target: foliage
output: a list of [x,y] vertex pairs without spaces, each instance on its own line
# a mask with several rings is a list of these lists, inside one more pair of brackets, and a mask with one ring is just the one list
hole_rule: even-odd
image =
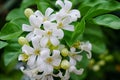
[[[120,28],[120,18],[116,15],[113,14],[113,12],[118,11],[120,11],[120,2],[113,0],[71,0],[73,3],[73,8],[76,8],[80,10],[81,14],[81,19],[79,19],[77,23],[74,23],[75,26],[76,24],[75,31],[73,34],[69,35],[70,33],[71,32],[67,32],[65,33],[69,36],[65,36],[68,38],[64,38],[64,39],[68,46],[73,45],[73,43],[77,41],[78,40],[82,40],[87,41],[87,40],[91,42],[93,47],[92,52],[93,52],[93,56],[96,55],[103,54],[107,49],[109,52],[109,46],[108,48],[109,42],[108,35],[105,34],[105,30],[114,29],[119,30]],[[45,12],[45,11],[47,7],[51,7],[55,9],[57,12],[57,9],[60,7],[54,7],[54,0],[53,1],[45,0],[23,0],[21,4],[20,8],[14,9],[7,15],[6,19],[8,22],[2,28],[0,32],[0,50],[1,48],[3,58],[1,57],[0,59],[0,63],[3,63],[3,65],[0,65],[0,68],[4,69],[5,72],[9,72],[8,73],[0,74],[0,79],[5,80],[20,80],[20,77],[17,77],[16,79],[15,75],[20,75],[21,77],[21,73],[20,72],[16,73],[14,73],[13,72],[17,63],[17,58],[21,51],[20,50],[20,46],[17,41],[17,38],[23,33],[21,29],[22,23],[29,24],[27,19],[24,15],[24,9],[28,7],[34,8],[33,9],[34,11],[37,4],[37,8],[43,12]],[[82,80],[87,76],[86,71],[82,76],[78,76],[71,74],[71,79],[69,80]],[[6,78],[10,76],[4,76],[4,74],[9,74],[12,73],[14,74],[12,76],[14,77]],[[88,61],[85,61],[86,60],[86,59],[82,61],[84,61],[81,65],[88,64]],[[112,35],[115,36],[112,33],[110,36]],[[87,65],[83,66],[86,67]],[[0,72],[2,71],[1,69]]]

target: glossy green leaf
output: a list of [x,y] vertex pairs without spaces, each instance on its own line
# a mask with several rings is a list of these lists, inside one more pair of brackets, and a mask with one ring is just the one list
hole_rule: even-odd
[[120,18],[114,15],[110,14],[104,14],[106,15],[102,15],[97,17],[93,19],[93,21],[95,24],[104,26],[114,29],[120,29]]
[[[84,32],[85,26],[85,20],[83,19],[82,18],[81,22],[78,23],[75,28],[75,31],[74,31],[71,39],[72,43],[77,42],[75,41],[80,40],[80,38],[83,32]],[[71,45],[72,45],[72,44],[71,43]]]
[[22,28],[22,24],[29,24],[29,20],[26,18],[17,18],[12,20],[11,19],[11,23],[13,23],[20,27],[20,30]]
[[30,6],[35,4],[35,0],[22,0],[21,7],[22,8],[26,8]]
[[9,20],[7,21],[11,20],[22,17],[26,17],[24,15],[24,10],[19,8],[18,9],[14,9],[7,15],[6,20]]
[[9,23],[5,24],[5,25],[1,30],[0,35],[0,39],[5,40],[7,40],[12,39],[18,37],[21,33],[22,35],[22,31],[20,27],[15,24],[11,23]]
[[46,9],[51,6],[48,4],[50,3],[48,3],[44,1],[44,2],[41,1],[37,3],[37,8],[43,13],[45,13]]
[[120,10],[120,3],[116,1],[112,0],[108,1],[106,1],[102,3],[98,4],[90,9],[89,10],[86,15],[85,17],[87,18],[91,18],[96,16],[102,14],[114,11],[119,10]]
[[1,49],[8,45],[8,43],[6,42],[0,41],[0,49]]
[[83,2],[79,5],[79,9],[81,13],[82,17],[83,16],[89,11],[89,9],[101,3],[103,3],[107,1],[105,0],[83,0]]
[[20,45],[18,44],[17,39],[13,40],[8,41],[9,45],[5,47],[4,58],[4,62],[5,66],[7,66],[13,63],[15,64],[15,61],[17,61],[18,56],[20,53]]

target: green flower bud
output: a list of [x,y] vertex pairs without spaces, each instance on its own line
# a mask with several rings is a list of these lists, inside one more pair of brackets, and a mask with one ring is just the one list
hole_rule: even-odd
[[29,46],[29,43],[26,38],[22,37],[19,37],[18,42],[20,45],[25,45],[25,44]]
[[70,63],[66,60],[64,60],[62,61],[60,67],[61,65],[61,68],[66,70],[67,69],[70,67]]
[[28,8],[26,9],[25,9],[24,13],[26,17],[28,17],[29,19],[30,15],[32,15],[34,13],[32,9]]
[[61,52],[62,56],[66,57],[66,55],[67,57],[69,52],[67,48],[65,48],[61,50]]
[[109,55],[105,57],[105,60],[108,61],[113,61],[113,56],[111,55]]
[[104,60],[100,60],[98,63],[99,66],[104,66],[105,65],[105,61]]

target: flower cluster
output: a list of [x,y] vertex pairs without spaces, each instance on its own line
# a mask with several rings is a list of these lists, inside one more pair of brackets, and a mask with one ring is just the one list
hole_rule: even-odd
[[30,9],[29,8],[25,10],[25,14],[29,19],[30,25],[24,24],[22,26],[22,30],[29,33],[25,36],[27,37],[20,37],[18,41],[22,46],[22,54],[20,54],[18,60],[26,63],[26,66],[23,66],[19,69],[21,69],[23,73],[30,77],[31,80],[52,80],[55,78],[53,77],[58,77],[62,80],[68,80],[70,77],[70,73],[72,72],[79,75],[82,74],[83,70],[82,68],[78,69],[76,67],[77,61],[81,61],[82,57],[83,56],[79,54],[83,51],[85,51],[89,53],[87,55],[89,59],[91,56],[91,44],[88,42],[78,42],[73,45],[74,46],[69,47],[62,43],[61,41],[64,37],[64,30],[67,30],[73,32],[74,30],[74,25],[71,25],[71,23],[77,21],[78,18],[80,18],[80,13],[78,10],[74,9],[72,11],[72,4],[70,1],[66,0],[62,1],[63,0],[57,0],[56,3],[56,5],[58,5],[62,8],[57,12],[55,13],[53,9],[49,8],[47,8],[44,15],[38,10],[34,12]]

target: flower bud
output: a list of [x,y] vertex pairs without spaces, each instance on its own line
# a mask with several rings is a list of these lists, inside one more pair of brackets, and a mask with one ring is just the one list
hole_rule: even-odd
[[99,66],[104,66],[105,65],[105,61],[104,60],[100,60],[98,63]]
[[66,70],[67,69],[70,67],[70,63],[66,60],[63,60],[61,63],[61,68]]
[[24,13],[26,17],[28,17],[29,19],[30,15],[34,14],[33,13],[33,10],[29,8],[28,8],[26,9],[25,9]]
[[94,71],[99,71],[100,70],[100,66],[98,65],[94,65],[93,68]]
[[22,37],[19,37],[18,42],[20,45],[26,45],[24,44],[28,45],[29,45],[29,44],[26,38]]
[[69,52],[67,48],[65,48],[61,50],[61,52],[62,56],[66,57],[66,55],[67,57]]
[[111,55],[109,55],[105,57],[105,60],[108,61],[113,61],[113,56]]

